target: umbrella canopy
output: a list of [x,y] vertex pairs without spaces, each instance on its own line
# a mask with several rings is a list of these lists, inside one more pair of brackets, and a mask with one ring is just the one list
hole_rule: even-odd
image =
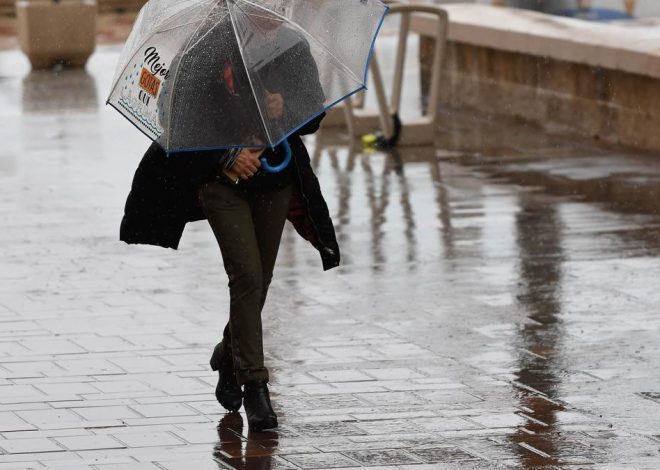
[[240,147],[272,147],[328,108],[365,87],[367,69],[373,44],[388,8],[378,0],[149,0],[140,13],[120,57],[108,102],[145,134],[169,152]]

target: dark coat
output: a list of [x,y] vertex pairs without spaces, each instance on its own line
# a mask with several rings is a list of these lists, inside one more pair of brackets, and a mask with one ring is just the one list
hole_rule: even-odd
[[[120,240],[130,244],[147,244],[177,249],[186,223],[206,219],[198,200],[198,190],[200,185],[213,179],[217,174],[224,152],[194,152],[167,156],[162,148],[154,142],[145,153],[136,171],[130,192],[127,199],[120,229]],[[300,135],[316,132],[321,122],[322,116],[312,121],[288,138],[293,154],[294,191],[288,217],[299,234],[313,245],[320,253],[324,270],[339,266],[340,256],[333,225],[317,179],[312,169],[308,153]]]

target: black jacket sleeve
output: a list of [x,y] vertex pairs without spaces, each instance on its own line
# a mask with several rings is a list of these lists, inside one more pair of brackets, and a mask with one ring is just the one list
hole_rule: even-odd
[[296,133],[298,135],[305,135],[312,134],[318,131],[320,127],[322,121],[327,113],[323,112],[300,128],[298,130]]

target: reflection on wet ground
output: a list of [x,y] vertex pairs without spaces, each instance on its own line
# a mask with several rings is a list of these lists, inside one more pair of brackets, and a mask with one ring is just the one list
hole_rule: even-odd
[[265,317],[267,360],[271,367],[273,400],[282,424],[276,432],[248,433],[243,414],[226,414],[213,399],[214,376],[206,361],[226,317],[227,293],[215,241],[204,222],[190,225],[178,252],[145,247],[127,247],[117,242],[118,223],[135,166],[148,142],[112,111],[98,106],[112,78],[108,74],[119,50],[107,47],[93,57],[87,73],[49,77],[29,73],[17,53],[0,53],[0,137],[6,144],[0,151],[0,215],[3,221],[0,281],[0,467],[94,469],[341,468],[376,465],[380,468],[657,468],[660,461],[660,357],[657,278],[660,274],[659,159],[645,156],[456,110],[444,111],[436,148],[404,148],[388,153],[367,151],[329,128],[308,141],[312,158],[336,224],[344,261],[342,268],[322,274],[316,253],[287,228]]
[[32,71],[22,79],[22,110],[26,113],[51,113],[74,112],[96,112],[98,107],[98,100],[95,79],[84,70],[77,70],[59,69],[52,71]]
[[273,458],[278,449],[278,430],[271,430],[256,433],[244,430],[243,419],[239,413],[227,413],[220,421],[217,428],[218,434],[218,442],[215,447],[213,454],[219,463],[227,464],[230,468],[243,469],[266,470],[276,467],[273,462]]

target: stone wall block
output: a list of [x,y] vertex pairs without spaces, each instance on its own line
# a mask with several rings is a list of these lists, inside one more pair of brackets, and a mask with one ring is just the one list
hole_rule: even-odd
[[643,149],[660,149],[660,134],[657,129],[660,129],[660,120],[657,115],[650,118],[640,113],[628,112],[621,114],[619,121],[618,132],[621,138],[622,143]]
[[566,130],[610,142],[648,149],[660,150],[660,95],[660,79],[598,67],[456,42],[449,42],[441,99],[442,103],[457,107],[466,106],[480,110],[489,115],[504,115],[524,119],[550,128]]
[[614,72],[610,74],[610,79],[612,90],[611,100],[614,105],[632,109],[638,112],[645,113],[648,117],[659,112],[657,103],[660,103],[660,81],[649,77],[637,75]]
[[576,74],[573,64],[559,63],[545,58],[539,62],[539,76],[538,87],[542,89],[549,90],[559,94],[568,95],[576,94],[576,82],[575,78]]

